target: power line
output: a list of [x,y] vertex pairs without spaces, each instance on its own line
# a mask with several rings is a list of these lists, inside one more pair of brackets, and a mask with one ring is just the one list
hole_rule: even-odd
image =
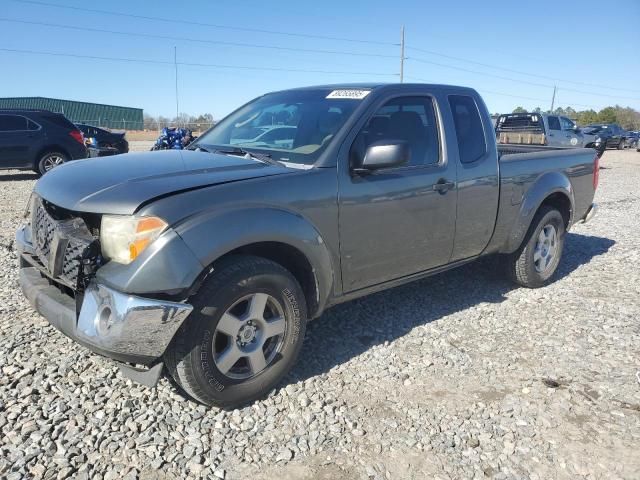
[[292,37],[309,38],[367,44],[371,44],[393,46],[398,46],[394,43],[378,41],[320,35],[299,33],[234,26],[186,20],[177,18],[167,18],[135,14],[82,7],[70,6],[34,0],[9,0],[17,3],[30,4],[85,12],[147,20],[165,22],[175,24],[182,24],[238,31],[287,36]]
[[309,53],[317,53],[326,54],[384,58],[398,58],[394,55],[388,55],[372,53],[315,49],[305,49],[301,48],[245,43],[211,40],[143,33],[133,32],[127,32],[70,25],[31,21],[15,19],[0,18],[0,21],[12,23],[17,23],[49,27],[100,33],[116,34],[120,35],[170,40],[186,41],[200,43],[221,45],[243,47],[268,49]]
[[[475,89],[479,92],[485,94],[491,94],[508,97],[520,99],[529,100],[540,102],[548,102],[548,98],[540,98],[518,95],[509,94],[485,89]],[[573,105],[581,107],[592,108],[600,108],[593,105],[589,105],[572,102],[568,102],[559,102],[568,105]],[[405,76],[406,78],[423,82],[430,83],[428,80],[417,77],[411,76]]]
[[[275,67],[256,67],[245,65],[235,65],[215,64],[188,62],[177,62],[177,65],[199,67],[206,67],[222,69],[252,70],[265,71],[279,71],[299,73],[341,74],[351,75],[398,76],[395,73],[340,71],[319,70],[311,69],[298,69]],[[134,63],[142,63],[164,65],[175,65],[173,61],[167,61],[148,59],[117,57],[111,57],[65,53],[46,51],[0,48],[0,51],[15,53],[54,56],[94,60],[115,61]]]
[[[408,57],[408,60],[413,60],[422,63],[429,64],[474,74],[510,81],[518,83],[548,88],[553,89],[555,85],[545,84],[507,77],[490,73],[449,65],[414,57]],[[562,87],[562,91],[567,91],[601,97],[606,97],[615,99],[640,100],[638,97],[626,97],[618,95],[612,95],[601,93],[578,90],[570,88]]]
[[454,60],[460,61],[486,67],[523,75],[528,76],[555,81],[598,88],[605,88],[611,90],[625,91],[635,93],[640,93],[640,90],[627,89],[616,87],[602,85],[563,79],[512,69],[468,59],[450,55],[448,55],[433,51],[410,46],[406,46],[408,50],[412,50]]
[[408,57],[408,60],[412,60],[421,63],[429,64],[452,69],[465,72],[511,81],[519,83],[548,88],[553,88],[552,84],[551,86],[544,84],[511,78],[484,72],[480,72],[476,70],[466,69],[468,68],[454,66],[431,61],[419,58],[413,57]]

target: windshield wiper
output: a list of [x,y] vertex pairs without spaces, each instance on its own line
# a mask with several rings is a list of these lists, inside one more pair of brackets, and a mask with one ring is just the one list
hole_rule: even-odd
[[256,153],[248,151],[239,147],[232,147],[230,148],[225,148],[215,149],[215,153],[220,153],[228,155],[241,155],[247,157],[254,158],[265,163],[273,165],[277,165],[281,166],[281,163],[273,159],[272,158],[271,154],[263,153]]
[[208,153],[212,153],[209,150],[199,145],[191,145],[186,148],[186,150],[200,151]]

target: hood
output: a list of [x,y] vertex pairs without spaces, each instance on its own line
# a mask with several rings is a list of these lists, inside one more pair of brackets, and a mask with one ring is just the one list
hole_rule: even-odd
[[143,152],[73,161],[57,167],[44,175],[36,184],[35,191],[39,196],[56,205],[72,211],[117,214],[133,214],[142,204],[157,198],[199,188],[254,178],[285,174],[296,170],[267,164],[254,159],[186,150],[168,150],[164,151]]

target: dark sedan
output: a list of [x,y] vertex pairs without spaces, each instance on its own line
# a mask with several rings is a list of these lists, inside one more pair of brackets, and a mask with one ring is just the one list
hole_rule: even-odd
[[101,128],[84,124],[77,124],[77,127],[83,132],[84,136],[89,142],[89,146],[102,150],[111,150],[115,154],[128,153],[129,149],[129,144],[125,137],[125,133],[120,133],[114,132]]
[[628,146],[627,139],[628,133],[623,128],[616,124],[591,124],[593,125],[588,125],[581,130],[584,136],[586,146],[590,146],[595,145],[598,141],[605,142],[605,148],[616,148],[621,150]]

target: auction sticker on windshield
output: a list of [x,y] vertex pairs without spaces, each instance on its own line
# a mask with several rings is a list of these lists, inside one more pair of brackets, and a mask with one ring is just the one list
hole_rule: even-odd
[[325,98],[330,99],[357,99],[359,100],[365,98],[370,92],[370,90],[350,89],[342,89],[338,90],[334,90]]

